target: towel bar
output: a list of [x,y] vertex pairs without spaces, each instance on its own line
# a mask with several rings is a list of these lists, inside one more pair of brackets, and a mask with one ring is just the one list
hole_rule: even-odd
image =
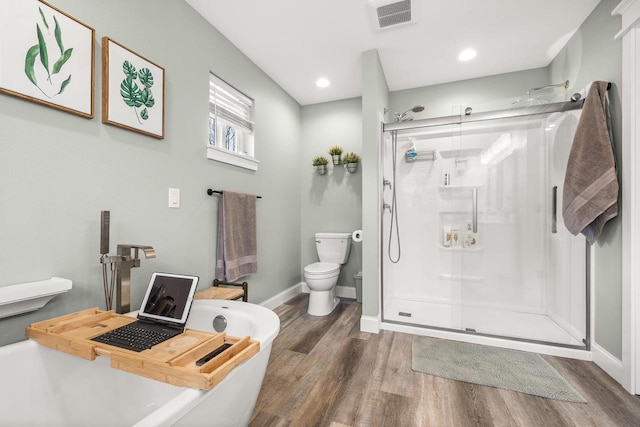
[[[210,188],[208,190],[207,188],[207,193],[210,197],[211,196],[215,194],[223,194],[223,191],[221,190],[214,190]],[[261,199],[262,197],[258,195],[257,194],[256,198]]]

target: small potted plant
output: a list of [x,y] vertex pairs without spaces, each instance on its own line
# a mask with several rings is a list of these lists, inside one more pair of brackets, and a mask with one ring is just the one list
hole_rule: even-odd
[[314,158],[312,163],[318,173],[318,174],[322,175],[326,174],[327,170],[328,159],[325,156],[319,155],[315,157]]
[[343,152],[343,148],[338,145],[335,145],[330,148],[328,153],[332,156],[333,164],[338,166],[341,162],[341,156]]
[[345,154],[342,159],[342,163],[346,164],[347,171],[351,173],[356,173],[358,164],[361,160],[360,156],[353,152],[349,153]]

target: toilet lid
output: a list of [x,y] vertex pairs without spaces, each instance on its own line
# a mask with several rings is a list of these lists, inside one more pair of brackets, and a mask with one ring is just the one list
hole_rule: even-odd
[[317,274],[326,274],[338,272],[340,268],[340,265],[335,263],[318,262],[308,265],[304,269],[305,273],[312,274],[310,275]]

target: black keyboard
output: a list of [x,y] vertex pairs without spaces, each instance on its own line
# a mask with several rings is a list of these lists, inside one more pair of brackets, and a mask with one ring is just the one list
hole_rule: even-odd
[[91,340],[138,352],[148,349],[172,337],[173,335],[161,332],[154,331],[129,325],[126,325],[96,337]]

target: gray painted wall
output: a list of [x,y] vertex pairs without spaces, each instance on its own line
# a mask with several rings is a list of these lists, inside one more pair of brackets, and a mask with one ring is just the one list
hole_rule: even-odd
[[[328,150],[335,145],[340,145],[345,152],[355,152],[362,156],[362,128],[361,124],[362,108],[361,97],[345,100],[302,107],[302,118],[301,181],[302,202],[301,213],[301,239],[300,243],[302,262],[301,268],[318,260],[314,237],[315,232],[351,232],[362,227],[362,167],[355,173],[348,173],[343,165],[333,166]],[[341,269],[338,286],[354,287],[353,275],[362,269],[362,244],[352,242],[349,261]],[[323,155],[329,159],[328,171],[326,175],[318,175],[310,163],[316,155]]]
[[380,272],[380,218],[381,206],[379,190],[382,183],[380,172],[380,155],[379,142],[382,120],[381,114],[388,103],[388,88],[382,66],[377,51],[371,50],[363,53],[362,58],[363,80],[362,98],[363,160],[363,196],[362,200],[363,212],[362,222],[363,226],[363,251],[362,310],[363,316],[374,317],[379,316],[379,301],[381,270]]
[[[622,40],[614,40],[614,36],[621,27],[621,16],[612,17],[611,12],[618,4],[619,0],[602,0],[596,8],[550,65],[549,70],[550,79],[554,81],[569,79],[577,89],[583,88],[592,81],[601,80],[613,83],[609,95],[614,144],[619,180],[621,179],[622,123],[620,91],[622,80]],[[595,253],[595,328],[593,340],[611,354],[621,360],[622,356],[622,216],[622,212],[606,225],[601,236],[593,246]]]
[[[132,308],[138,308],[151,271],[189,272],[201,276],[201,287],[209,286],[214,274],[214,265],[218,199],[205,194],[207,187],[258,194],[264,197],[258,201],[258,274],[249,278],[251,301],[261,302],[300,281],[301,182],[298,161],[301,157],[301,107],[248,59],[183,1],[162,2],[162,8],[153,0],[124,1],[58,0],[56,6],[96,30],[95,118],[90,120],[0,93],[0,140],[3,148],[0,160],[0,287],[58,276],[73,280],[73,290],[52,300],[43,310],[0,321],[0,345],[23,340],[25,327],[32,322],[95,306],[105,308],[99,259],[99,211],[111,210],[111,253],[119,242],[152,245],[157,251],[157,259],[142,260],[141,267],[132,271]],[[106,35],[166,69],[166,139],[159,140],[100,123],[102,37]],[[256,100],[255,128],[256,156],[261,163],[256,173],[206,159],[209,74],[211,70]],[[168,209],[168,187],[182,189],[181,209]]]

